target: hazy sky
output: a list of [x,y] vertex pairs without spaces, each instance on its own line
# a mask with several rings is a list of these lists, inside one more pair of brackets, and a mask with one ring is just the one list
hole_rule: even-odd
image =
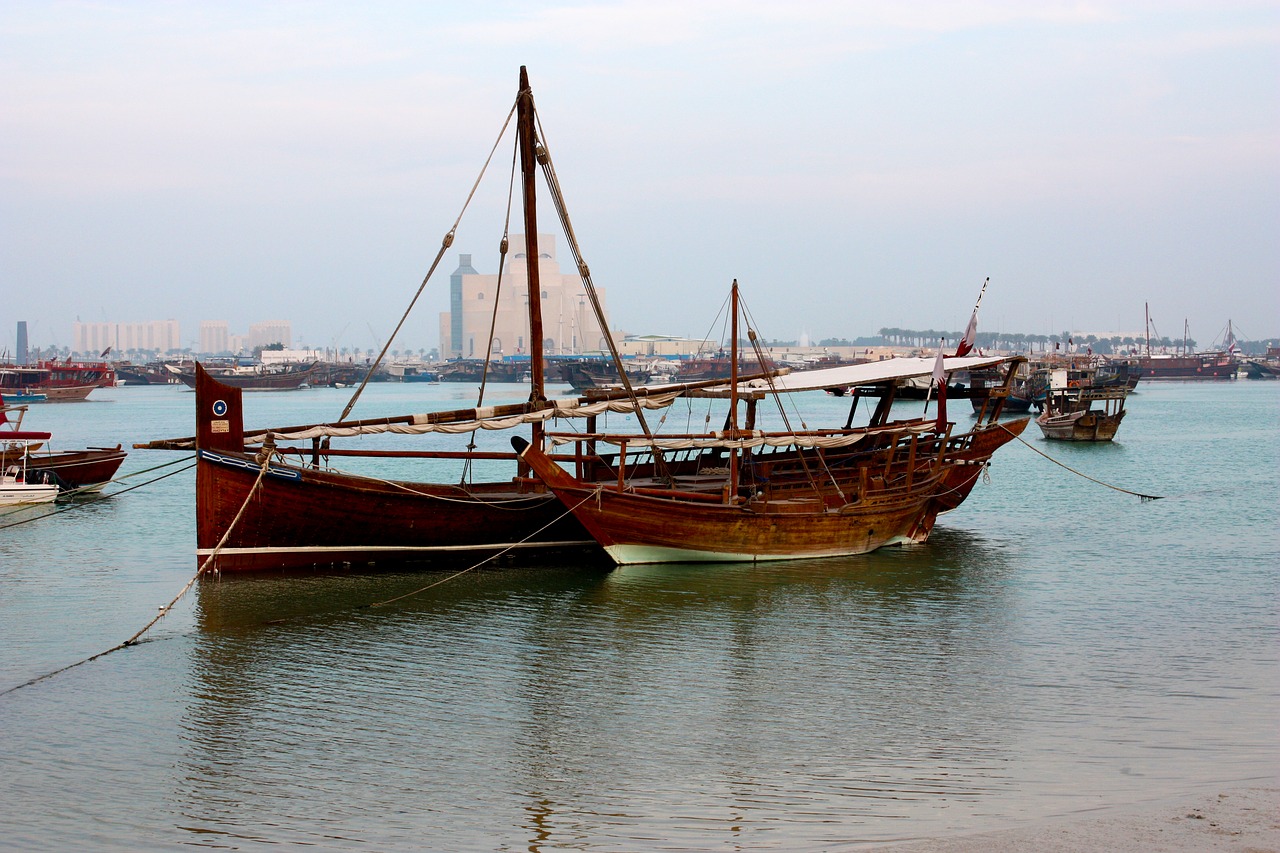
[[[34,344],[71,345],[72,321],[180,320],[184,341],[195,344],[200,319],[225,319],[240,333],[252,322],[286,318],[307,345],[370,346],[392,330],[457,215],[514,99],[520,64],[526,66],[576,232],[597,285],[606,288],[613,324],[633,333],[706,334],[735,277],[765,338],[852,337],[887,327],[963,329],[983,278],[991,276],[979,329],[1037,332],[1142,330],[1145,301],[1160,333],[1212,342],[1232,319],[1247,338],[1280,335],[1280,3],[1231,0],[1127,2],[866,2],[631,0],[591,3],[5,2],[0,7],[0,347],[13,348],[15,320],[28,320]],[[453,246],[397,343],[406,348],[438,346],[438,322],[458,253],[471,253],[480,272],[496,272],[511,155],[506,141]]]

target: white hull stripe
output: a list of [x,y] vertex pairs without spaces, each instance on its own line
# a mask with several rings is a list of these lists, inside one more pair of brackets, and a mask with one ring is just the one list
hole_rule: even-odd
[[[869,552],[865,550],[836,549],[820,553],[812,552],[797,554],[760,554],[721,552],[657,546],[629,545],[613,545],[605,549],[616,562],[622,565],[673,562],[757,562],[790,560],[840,556],[852,556]],[[908,537],[894,537],[879,547],[907,544],[915,541]]]
[[[225,547],[217,552],[221,555],[279,554],[372,553],[439,553],[510,549],[535,549],[581,547],[595,544],[593,540],[570,540],[566,541],[542,542],[491,543],[445,546],[369,546],[361,545],[339,546],[273,546],[250,548]],[[215,552],[213,548],[198,548],[195,553],[199,556],[207,556]]]
[[[198,451],[200,458],[230,467],[239,468],[257,474],[261,469],[261,464],[243,459],[225,456],[206,450]],[[278,478],[292,480],[298,480],[302,477],[300,471],[272,466],[268,466],[268,474]]]

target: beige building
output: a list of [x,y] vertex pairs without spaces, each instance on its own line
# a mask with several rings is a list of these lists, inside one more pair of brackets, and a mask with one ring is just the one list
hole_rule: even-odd
[[178,320],[170,320],[124,323],[85,323],[77,322],[73,323],[74,350],[85,355],[98,355],[109,347],[116,353],[137,352],[142,351],[164,353],[177,352],[181,350]]
[[619,343],[618,347],[621,355],[642,358],[676,358],[714,355],[720,348],[715,341],[692,339],[677,336],[655,335],[643,335],[641,336],[628,336]]
[[230,340],[229,324],[225,321],[201,321],[199,329],[199,345],[198,352],[204,354],[220,354],[232,352]]
[[[513,234],[499,294],[497,274],[480,274],[472,265],[472,254],[459,255],[459,266],[450,278],[450,311],[440,314],[441,355],[446,358],[484,358],[491,321],[494,325],[493,352],[495,356],[523,355],[529,353],[528,276],[523,234]],[[579,275],[562,273],[556,255],[555,235],[538,233],[539,255],[538,263],[543,323],[543,351],[546,356],[592,353],[608,349]],[[604,310],[604,288],[595,288]]]
[[248,345],[249,349],[281,344],[287,349],[292,346],[291,322],[287,321],[278,320],[262,322],[250,325],[248,335]]
[[200,326],[198,354],[207,355],[246,354],[256,348],[279,344],[288,349],[292,346],[291,322],[278,320],[252,324],[247,335],[230,333],[229,324],[225,321],[201,321]]

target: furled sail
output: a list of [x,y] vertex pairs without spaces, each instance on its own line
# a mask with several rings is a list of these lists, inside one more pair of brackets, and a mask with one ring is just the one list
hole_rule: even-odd
[[[793,392],[879,384],[931,375],[937,361],[933,358],[894,358],[880,361],[795,372],[768,380],[759,378],[740,383],[741,388],[755,390],[773,390],[779,392]],[[942,368],[948,374],[958,371],[983,368],[1009,361],[1010,357],[946,357]]]

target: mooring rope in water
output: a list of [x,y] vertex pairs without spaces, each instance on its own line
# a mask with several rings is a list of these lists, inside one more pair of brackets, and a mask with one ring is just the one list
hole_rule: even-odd
[[531,533],[523,539],[504,548],[487,557],[478,563],[428,585],[393,598],[369,604],[368,608],[380,607],[414,596],[466,574],[496,559],[506,553],[525,543],[543,531],[562,520],[583,504],[594,496],[594,492],[574,506]]
[[[78,499],[74,504],[67,505],[49,512],[42,513],[1,525],[0,530],[21,525],[87,506],[160,481],[193,468],[195,464],[191,457],[185,457],[145,470],[150,471],[180,463],[189,462],[186,466],[151,479],[108,494],[102,494],[89,498]],[[28,504],[19,506],[4,513],[1,517],[40,506],[39,504]],[[144,472],[140,471],[108,482],[115,483]],[[73,495],[86,489],[82,488],[67,491],[66,495]]]
[[1081,472],[1050,456],[1032,445],[1019,435],[1015,434],[1002,424],[996,424],[1033,451],[1046,459],[1080,477],[1115,491],[1139,497],[1143,502],[1163,499],[1165,497],[1140,493],[1116,486],[1097,479]]
[[[178,602],[207,570],[209,566],[216,557],[239,522],[258,489],[269,467],[273,454],[269,452],[263,454],[262,466],[256,479],[240,509],[211,553],[200,565],[195,574],[169,603],[159,608],[157,615],[141,629],[126,640],[110,648],[79,661],[48,673],[36,677],[16,686],[0,691],[0,697],[25,687],[31,686],[77,667],[91,662],[112,653],[138,644],[141,637],[170,612]],[[169,476],[188,469],[184,468],[163,476]]]

